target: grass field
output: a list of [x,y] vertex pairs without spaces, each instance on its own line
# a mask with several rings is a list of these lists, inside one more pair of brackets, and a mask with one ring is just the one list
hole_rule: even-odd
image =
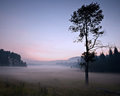
[[43,66],[39,67],[30,67],[26,68],[8,67],[1,67],[0,70],[0,96],[119,96],[120,94],[120,74],[116,74],[106,73],[108,74],[102,73],[90,73],[89,76],[89,86],[86,86],[84,82],[84,72],[80,71],[79,69],[64,67],[57,66],[57,67],[46,66]]

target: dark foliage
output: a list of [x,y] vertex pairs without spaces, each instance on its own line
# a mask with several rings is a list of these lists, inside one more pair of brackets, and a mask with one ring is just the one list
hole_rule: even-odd
[[116,47],[115,46],[113,53],[111,49],[109,49],[109,54],[105,56],[103,52],[100,56],[96,56],[95,59],[96,59],[95,62],[91,62],[89,67],[89,71],[94,72],[120,72],[120,53]]
[[21,60],[21,56],[20,55],[9,51],[5,51],[2,49],[0,49],[0,66],[26,66],[26,63]]

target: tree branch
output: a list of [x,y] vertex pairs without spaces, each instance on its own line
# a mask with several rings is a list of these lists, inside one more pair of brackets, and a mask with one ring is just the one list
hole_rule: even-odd
[[89,50],[93,49],[96,44],[96,42],[99,36],[99,34],[95,36],[97,37],[94,39],[94,43],[93,44],[89,49]]

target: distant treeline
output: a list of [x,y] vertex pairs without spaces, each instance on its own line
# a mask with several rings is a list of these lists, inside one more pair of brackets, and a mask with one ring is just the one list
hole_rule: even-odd
[[110,49],[109,50],[109,54],[108,55],[104,55],[104,53],[100,54],[100,56],[96,56],[95,59],[95,61],[90,63],[89,66],[89,71],[94,72],[120,72],[120,53],[116,47],[115,47],[113,51]]
[[26,63],[21,60],[21,56],[20,55],[13,52],[7,51],[2,50],[4,49],[0,49],[0,66],[26,66]]

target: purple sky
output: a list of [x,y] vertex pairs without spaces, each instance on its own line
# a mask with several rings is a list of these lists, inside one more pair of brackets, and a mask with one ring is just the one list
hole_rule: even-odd
[[72,23],[69,22],[70,17],[73,12],[79,8],[84,4],[89,4],[92,2],[97,2],[99,3],[104,15],[105,16],[103,21],[102,22],[103,29],[105,33],[101,40],[105,44],[110,44],[115,45],[120,48],[120,5],[120,0],[0,0],[0,49],[3,49],[12,51],[21,54],[22,58],[25,60],[55,60],[66,59],[70,57],[79,56],[85,51],[84,48],[84,43],[73,43],[73,42],[76,38],[77,34],[75,33],[70,33],[72,32],[68,30],[69,27]]

